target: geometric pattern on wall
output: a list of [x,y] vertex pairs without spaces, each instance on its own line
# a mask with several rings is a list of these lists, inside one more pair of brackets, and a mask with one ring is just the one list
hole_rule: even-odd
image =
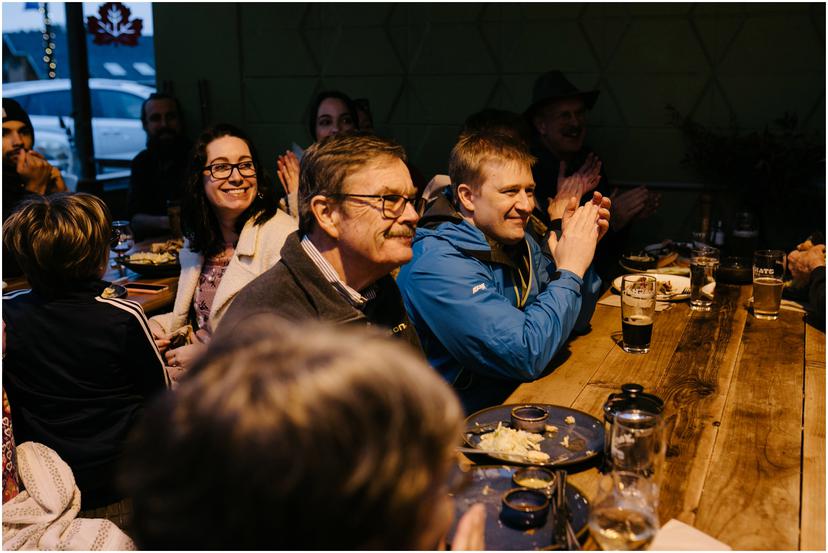
[[[307,106],[313,94],[326,88],[340,88],[353,97],[369,97],[379,133],[397,138],[425,175],[444,170],[448,152],[465,117],[486,106],[522,112],[530,102],[532,82],[539,73],[554,68],[562,69],[579,88],[601,90],[599,100],[590,116],[588,141],[596,147],[616,181],[693,181],[679,163],[684,153],[679,134],[667,124],[665,105],[671,104],[705,124],[726,127],[734,120],[744,129],[761,129],[786,111],[795,112],[806,127],[825,132],[825,4],[523,4],[507,3],[485,4],[314,4],[236,3],[237,22],[225,22],[225,40],[238,39],[238,59],[220,60],[214,74],[238,72],[242,124],[251,129],[264,152],[282,150],[294,141],[307,146]],[[158,79],[209,79],[199,67],[177,67]],[[155,19],[179,16],[185,5],[157,5]],[[202,28],[178,29],[179,39],[191,32],[193,41],[207,37]],[[211,10],[215,4],[199,4],[199,10]]]

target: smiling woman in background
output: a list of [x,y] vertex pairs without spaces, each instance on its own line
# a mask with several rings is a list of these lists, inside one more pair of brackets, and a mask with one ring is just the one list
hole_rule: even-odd
[[[335,134],[358,129],[357,107],[353,100],[345,93],[333,90],[319,93],[314,99],[310,107],[308,126],[309,132],[315,143]],[[277,157],[277,175],[288,196],[291,213],[297,214],[298,210],[295,204],[295,196],[298,189],[300,165],[298,156],[293,152],[289,150]]]
[[265,179],[254,146],[242,131],[230,125],[220,124],[202,133],[195,145],[182,204],[182,224],[187,240],[180,253],[181,272],[173,312],[153,317],[149,323],[160,350],[165,353],[171,376],[175,381],[190,367],[195,357],[203,351],[213,329],[238,291],[253,279],[276,263],[285,238],[296,229],[296,224],[290,216],[278,210],[272,184]]

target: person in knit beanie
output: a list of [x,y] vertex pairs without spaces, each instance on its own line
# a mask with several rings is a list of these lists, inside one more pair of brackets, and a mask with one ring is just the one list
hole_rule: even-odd
[[3,133],[2,157],[3,161],[3,186],[4,220],[20,200],[29,193],[43,195],[67,190],[65,184],[58,169],[49,164],[42,154],[33,150],[34,142],[34,132],[30,118],[18,102],[10,98],[2,98],[3,117],[2,121]]

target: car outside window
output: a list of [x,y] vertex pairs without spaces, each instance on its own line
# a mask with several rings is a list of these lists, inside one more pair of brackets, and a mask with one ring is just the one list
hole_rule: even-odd
[[15,98],[27,112],[31,116],[70,116],[71,112],[71,99],[69,90],[62,90],[37,93],[20,96]]
[[132,94],[118,91],[108,90],[92,89],[91,93],[93,117],[131,119],[140,119],[143,98]]

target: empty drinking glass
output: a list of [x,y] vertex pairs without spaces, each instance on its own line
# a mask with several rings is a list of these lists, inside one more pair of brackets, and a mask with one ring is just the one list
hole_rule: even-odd
[[657,484],[640,474],[622,471],[614,471],[600,478],[597,493],[590,512],[588,524],[591,534],[604,550],[638,550],[646,548],[653,539],[659,527],[657,508]]
[[122,275],[126,272],[123,263],[125,260],[125,255],[134,245],[134,235],[132,230],[128,221],[122,220],[118,220],[112,222],[112,235],[110,248],[116,255],[116,260]]
[[702,311],[710,311],[713,301],[713,294],[708,285],[715,283],[714,274],[719,262],[719,250],[715,248],[706,246],[691,249],[690,272],[691,270],[691,292],[690,305],[692,309]]
[[664,426],[662,417],[654,413],[637,409],[631,409],[616,413],[612,425],[610,446],[612,469],[616,470],[636,473],[653,480],[656,484],[660,484],[665,456]]

